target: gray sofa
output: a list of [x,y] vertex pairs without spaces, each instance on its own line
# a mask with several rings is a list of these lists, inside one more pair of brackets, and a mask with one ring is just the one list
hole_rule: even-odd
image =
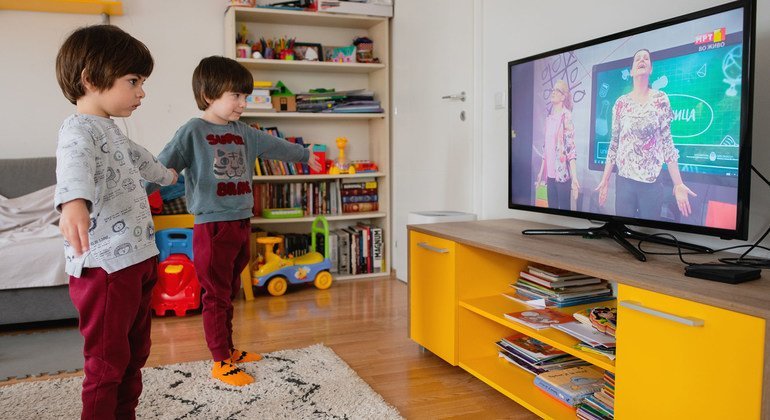
[[[61,286],[0,290],[0,325],[46,321],[77,318],[78,314],[69,297],[67,285]],[[42,158],[10,159],[0,159],[0,195],[10,198],[18,197],[41,189],[56,183],[55,171],[56,161],[54,157],[44,157]],[[39,269],[45,270],[45,262],[40,260]],[[0,277],[3,270],[0,266]],[[36,268],[30,267],[31,271]]]

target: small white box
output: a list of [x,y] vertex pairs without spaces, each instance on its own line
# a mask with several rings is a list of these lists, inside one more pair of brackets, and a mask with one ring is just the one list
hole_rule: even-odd
[[443,223],[444,222],[471,221],[476,221],[476,214],[453,211],[423,211],[421,212],[409,212],[407,225],[418,224]]
[[333,0],[318,0],[318,11],[322,12],[355,14],[388,17],[393,17],[393,9],[392,4],[376,4],[379,3],[387,3],[380,0],[377,3],[369,2],[364,3],[360,2]]

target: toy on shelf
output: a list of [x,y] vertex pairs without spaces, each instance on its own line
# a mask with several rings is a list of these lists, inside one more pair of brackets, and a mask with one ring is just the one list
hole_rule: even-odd
[[[286,292],[289,283],[296,284],[313,282],[314,286],[321,290],[328,289],[332,283],[332,276],[330,272],[331,262],[328,256],[329,251],[328,234],[329,230],[327,220],[321,216],[317,216],[313,222],[311,228],[311,252],[295,258],[282,258],[274,253],[273,246],[283,240],[277,237],[257,237],[257,243],[265,245],[266,251],[263,265],[253,272],[252,281],[253,285],[261,287],[267,285],[267,291],[274,296],[281,296]],[[324,240],[324,255],[316,251],[317,234],[323,234]]]
[[357,173],[372,172],[378,172],[378,166],[373,162],[369,160],[358,160],[350,162],[355,169]]
[[151,308],[156,316],[162,316],[169,310],[173,310],[176,316],[184,316],[188,310],[194,310],[200,308],[201,296],[201,287],[198,281],[193,263],[185,254],[172,254],[158,265],[158,280],[152,291]]
[[343,137],[338,137],[336,140],[336,144],[339,149],[339,157],[333,162],[331,167],[328,173],[334,175],[345,173],[350,174],[355,174],[356,170],[354,166],[346,159],[345,154],[345,148],[348,142],[347,138]]

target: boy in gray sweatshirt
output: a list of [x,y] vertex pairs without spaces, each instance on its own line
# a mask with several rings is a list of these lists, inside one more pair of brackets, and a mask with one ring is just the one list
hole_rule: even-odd
[[225,57],[213,56],[202,59],[193,74],[193,89],[197,104],[204,113],[203,118],[194,118],[182,126],[158,157],[163,164],[180,172],[186,170],[186,196],[188,211],[194,215],[193,245],[194,263],[200,284],[205,290],[202,315],[206,341],[213,358],[212,376],[231,385],[242,386],[253,382],[253,378],[234,364],[260,360],[262,355],[235,349],[232,339],[233,300],[241,287],[240,274],[250,261],[250,219],[253,207],[252,178],[255,161],[258,157],[293,162],[305,162],[316,171],[321,167],[317,157],[304,147],[267,134],[238,120],[246,105],[246,98],[253,90],[253,79],[251,73],[236,61]]

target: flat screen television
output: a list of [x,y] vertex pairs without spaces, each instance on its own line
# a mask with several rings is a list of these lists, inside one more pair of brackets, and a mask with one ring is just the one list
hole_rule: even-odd
[[[642,261],[645,256],[626,240],[647,237],[626,227],[631,225],[716,236],[726,239],[747,238],[751,163],[751,116],[756,4],[751,0],[733,2],[514,61],[508,63],[509,103],[509,208],[582,218],[605,223],[600,227],[584,229],[530,230],[524,234],[576,234],[612,237]],[[708,248],[689,244],[690,248],[709,252]],[[671,240],[660,239],[656,241],[673,244]]]

